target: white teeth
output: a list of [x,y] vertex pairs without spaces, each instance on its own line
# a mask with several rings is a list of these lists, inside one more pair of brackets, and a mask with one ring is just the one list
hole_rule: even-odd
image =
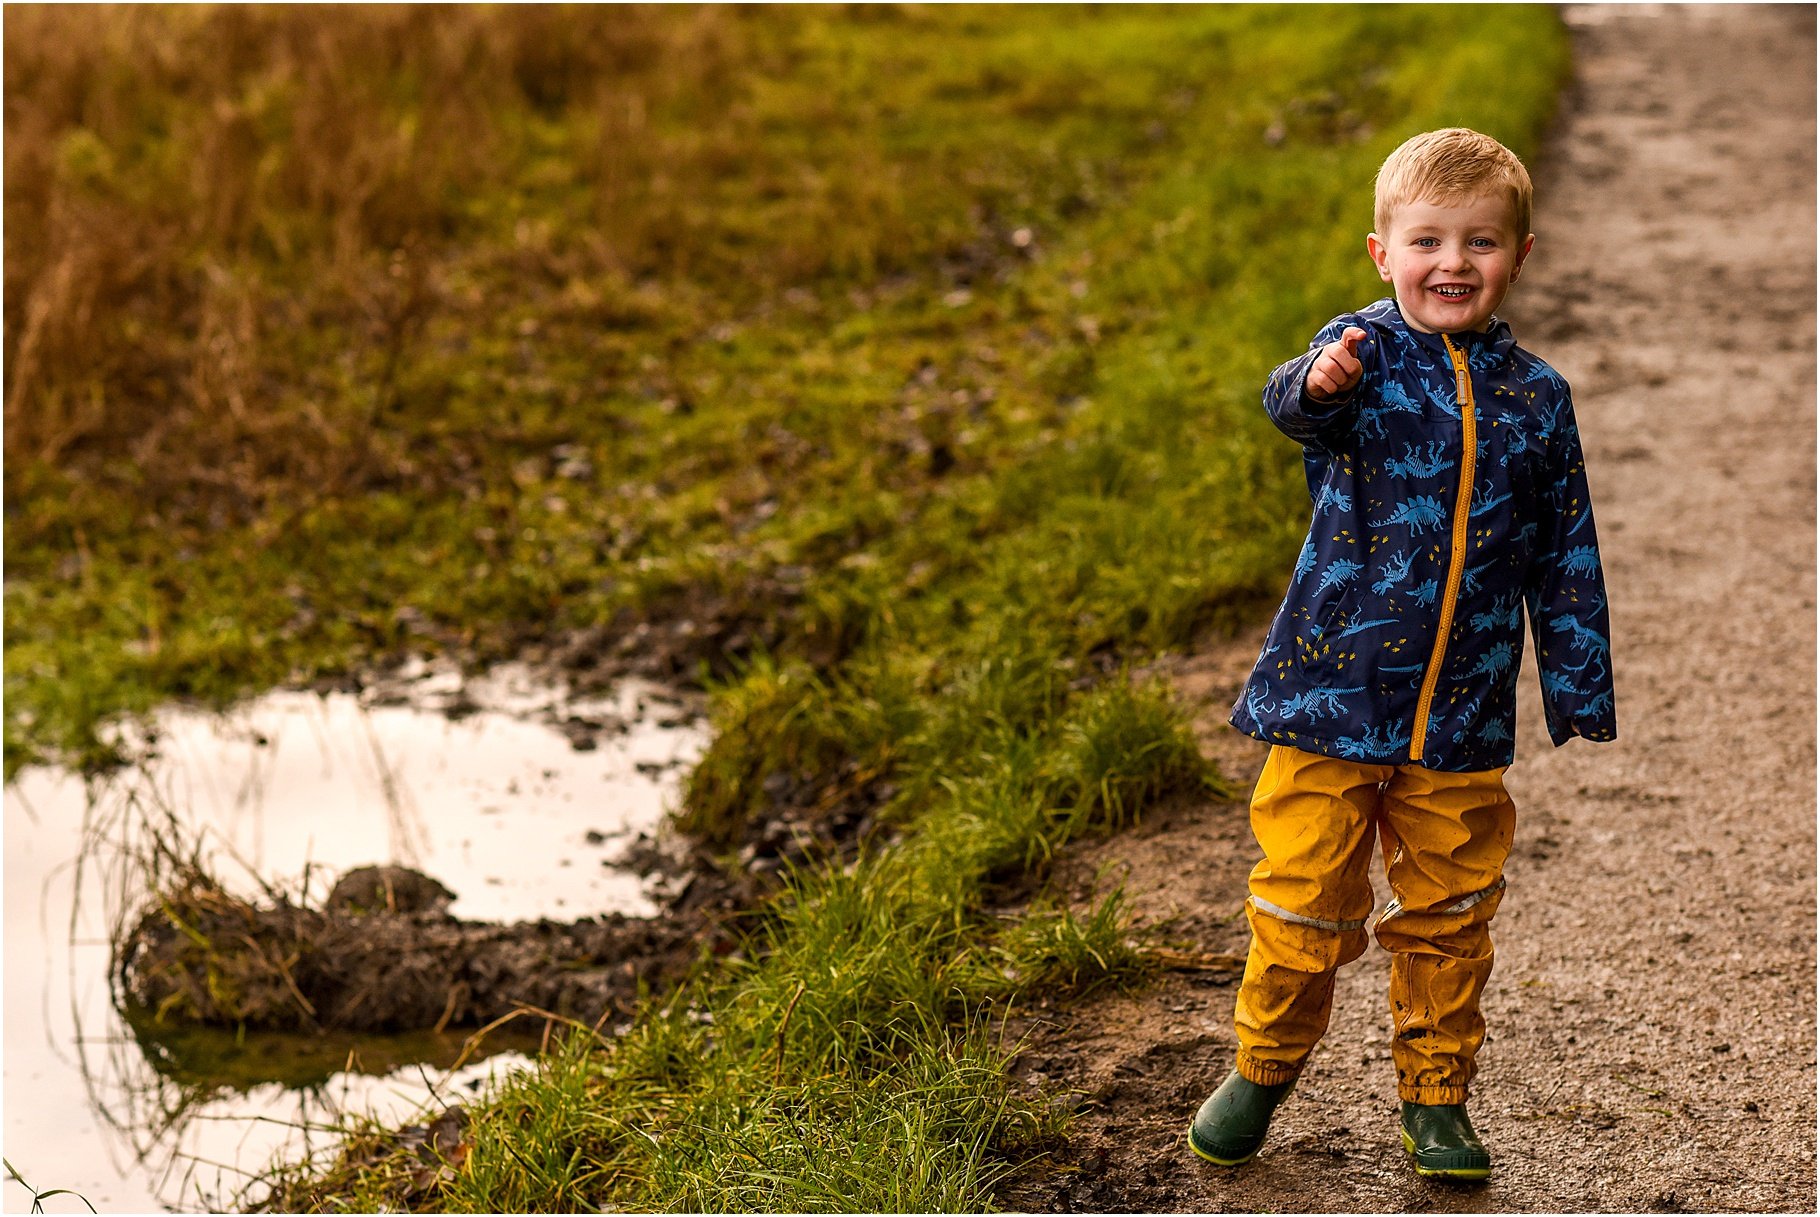
[[1432,290],[1444,296],[1452,298],[1461,298],[1468,295],[1471,289],[1462,287],[1438,287]]

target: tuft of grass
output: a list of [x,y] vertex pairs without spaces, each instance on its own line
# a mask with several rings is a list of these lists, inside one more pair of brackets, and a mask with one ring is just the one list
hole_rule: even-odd
[[1084,914],[1041,900],[1001,938],[1000,946],[1023,983],[1037,990],[1082,994],[1104,985],[1125,988],[1139,987],[1154,977],[1157,963],[1132,932],[1130,899],[1121,885],[1097,900]]
[[1180,789],[1226,798],[1232,792],[1201,756],[1183,711],[1166,684],[1158,680],[1136,687],[1126,678],[1111,679],[1077,701],[1060,724],[1061,744],[1056,757],[1057,776],[1071,801],[1070,831],[1090,826],[1102,830],[1119,829],[1136,819],[1143,806]]
[[805,663],[780,663],[762,653],[738,668],[725,683],[708,682],[713,701],[712,742],[688,775],[683,810],[676,820],[680,828],[703,841],[724,846],[735,841],[750,812],[766,800],[767,783],[773,775],[786,779],[799,772],[823,770],[844,754],[837,725],[826,720],[829,704],[825,682]]

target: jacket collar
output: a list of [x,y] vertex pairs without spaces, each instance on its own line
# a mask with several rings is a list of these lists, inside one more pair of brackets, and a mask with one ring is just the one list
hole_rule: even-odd
[[[1448,335],[1455,345],[1471,352],[1481,348],[1488,349],[1493,357],[1501,361],[1509,357],[1516,344],[1513,332],[1508,323],[1494,315],[1486,331],[1465,331]],[[1362,314],[1371,320],[1406,335],[1418,344],[1438,353],[1445,353],[1445,344],[1440,335],[1416,330],[1406,324],[1394,297],[1385,297],[1362,310]]]

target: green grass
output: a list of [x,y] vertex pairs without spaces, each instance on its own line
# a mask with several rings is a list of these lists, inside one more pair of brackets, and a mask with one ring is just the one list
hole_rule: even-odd
[[5,1161],[4,1166],[9,1180],[17,1182],[30,1193],[29,1212],[35,1214],[45,1213],[43,1201],[63,1196],[72,1197],[86,1207],[91,1214],[97,1212],[92,1203],[79,1193],[70,1189],[54,1188],[41,1191],[20,1176],[10,1161]]
[[[413,1160],[384,1148],[282,1177],[282,1202],[306,1208],[989,1208],[995,1182],[1063,1131],[1045,1102],[1006,1083],[1000,1016],[1027,995],[1142,981],[1147,969],[1118,892],[1081,911],[1038,899],[1021,921],[987,912],[1081,833],[1116,830],[1164,798],[1205,798],[1221,789],[1168,689],[1126,679],[1144,657],[1250,621],[1275,598],[1307,516],[1299,462],[1256,407],[1262,376],[1332,315],[1383,292],[1362,251],[1375,167],[1409,133],[1460,122],[1533,153],[1566,73],[1566,38],[1548,9],[1493,7],[461,11],[438,39],[395,10],[150,10],[119,18],[117,36],[50,39],[82,11],[8,12],[6,758],[105,763],[107,719],[179,696],[213,700],[414,650],[485,661],[566,632],[692,617],[716,739],[688,782],[683,821],[706,840],[730,846],[779,772],[831,811],[864,787],[887,792],[880,842],[849,867],[813,862],[752,919],[747,950],[703,966],[604,1047],[587,1038],[478,1105],[467,1164],[415,1187]],[[87,251],[139,249],[136,279]]]
[[422,1159],[385,1143],[380,1129],[362,1129],[328,1178],[300,1168],[275,1175],[275,1208],[366,1208],[403,1203],[454,1211],[567,1211],[600,1204],[699,1211],[959,1211],[977,1208],[1012,1165],[1060,1135],[1061,1120],[1040,1096],[1008,1092],[1003,1069],[1012,1051],[993,1019],[1023,995],[1140,979],[1147,967],[1125,933],[1118,894],[1084,915],[1051,908],[984,938],[954,904],[928,896],[917,867],[897,854],[871,857],[850,871],[799,876],[757,931],[747,958],[649,1005],[631,1029],[603,1046],[579,1033],[536,1069],[512,1076],[475,1113],[466,1165],[428,1195],[412,1195],[408,1181]]

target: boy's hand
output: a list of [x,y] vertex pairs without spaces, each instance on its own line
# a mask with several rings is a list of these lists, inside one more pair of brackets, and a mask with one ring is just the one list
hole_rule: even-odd
[[1367,339],[1367,332],[1357,327],[1348,327],[1337,341],[1328,344],[1323,348],[1306,376],[1305,387],[1308,396],[1318,401],[1326,401],[1343,396],[1358,384],[1362,376],[1362,365],[1357,356],[1358,347]]

